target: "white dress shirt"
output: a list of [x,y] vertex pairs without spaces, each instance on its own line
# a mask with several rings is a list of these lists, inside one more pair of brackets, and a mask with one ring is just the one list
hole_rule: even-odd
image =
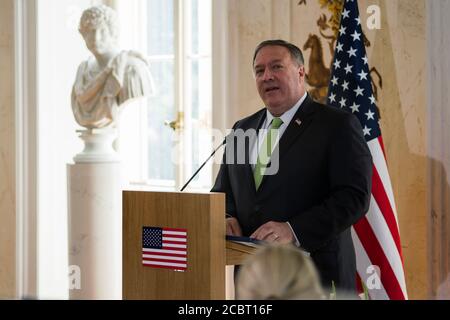
[[[258,137],[257,141],[252,148],[250,159],[253,171],[256,164],[259,151],[269,128],[274,117],[267,109],[266,112],[266,118],[258,132]],[[307,94],[306,92],[295,105],[279,117],[283,122],[279,129],[277,139],[274,145],[274,149],[275,148],[294,116],[306,98]]]

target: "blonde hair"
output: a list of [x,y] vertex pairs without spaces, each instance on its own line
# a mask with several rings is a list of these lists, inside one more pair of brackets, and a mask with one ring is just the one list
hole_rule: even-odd
[[321,286],[318,274],[312,260],[298,249],[290,245],[272,245],[263,248],[249,258],[244,264],[238,273],[237,286],[237,299],[272,300],[324,299],[325,295]]

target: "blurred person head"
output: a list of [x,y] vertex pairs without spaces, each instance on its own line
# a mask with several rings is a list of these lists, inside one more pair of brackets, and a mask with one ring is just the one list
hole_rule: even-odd
[[248,258],[239,271],[237,281],[237,298],[243,300],[289,300],[312,299],[324,299],[325,295],[320,283],[319,276],[313,263],[310,259],[297,248],[290,245],[273,245],[264,247]]

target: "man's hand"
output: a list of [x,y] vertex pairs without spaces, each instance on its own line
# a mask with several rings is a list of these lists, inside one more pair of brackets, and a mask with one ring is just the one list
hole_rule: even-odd
[[226,219],[226,235],[238,236],[242,236],[242,230],[237,219],[233,217],[231,217]]
[[292,243],[296,240],[289,225],[285,222],[277,222],[271,221],[264,224],[257,229],[250,237],[269,242],[275,242],[285,244]]

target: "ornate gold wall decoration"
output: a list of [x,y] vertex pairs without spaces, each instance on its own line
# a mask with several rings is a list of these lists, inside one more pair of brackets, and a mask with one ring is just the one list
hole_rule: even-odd
[[344,4],[344,0],[318,0],[322,8],[326,8],[331,14],[327,22],[326,16],[324,13],[318,21],[318,24],[321,30],[325,30],[329,28],[333,31],[334,37],[336,38],[338,33],[340,21],[340,17],[342,9]]
[[[317,25],[319,28],[319,35],[315,34],[310,34],[303,47],[303,51],[311,50],[308,65],[308,72],[306,75],[306,82],[311,88],[309,92],[313,99],[322,103],[326,103],[327,95],[332,59],[325,65],[322,43],[322,39],[326,40],[331,57],[333,57],[335,45],[339,30],[341,10],[344,4],[344,0],[317,0],[322,8],[326,8],[330,13],[330,15],[322,14],[317,20]],[[371,67],[370,72],[372,79],[372,88],[375,99],[378,100],[378,89],[382,87],[382,78],[376,67]],[[368,47],[371,45],[363,31],[364,46]],[[306,4],[306,1],[300,1],[297,5]],[[379,82],[375,82],[375,75]]]
[[308,72],[306,75],[306,81],[309,86],[313,88],[308,91],[314,100],[324,103],[326,102],[328,87],[330,76],[330,68],[325,66],[323,56],[323,51],[321,42],[318,36],[314,34],[310,34],[308,38],[303,47],[303,51],[311,50],[311,52],[308,64]]

